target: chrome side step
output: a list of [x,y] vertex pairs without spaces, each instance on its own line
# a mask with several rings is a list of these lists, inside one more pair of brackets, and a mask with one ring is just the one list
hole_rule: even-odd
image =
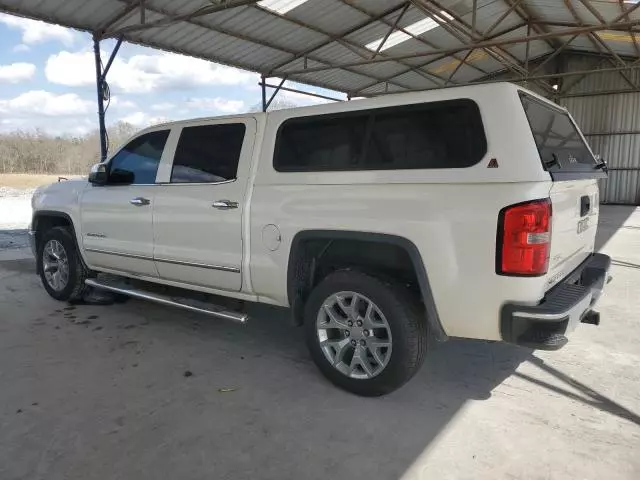
[[205,314],[218,318],[238,322],[243,324],[248,321],[248,315],[243,313],[236,312],[205,302],[189,298],[164,295],[156,292],[150,292],[139,289],[121,280],[112,277],[103,279],[86,279],[85,284],[92,287],[154,302],[159,304],[171,306],[194,312]]

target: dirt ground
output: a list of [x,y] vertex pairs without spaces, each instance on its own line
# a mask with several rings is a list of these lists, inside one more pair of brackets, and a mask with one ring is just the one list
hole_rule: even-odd
[[24,174],[0,174],[0,187],[9,187],[15,189],[34,189],[42,185],[45,185],[57,182],[59,177],[72,178],[75,176],[66,174],[52,175]]
[[401,390],[380,399],[359,398],[336,389],[321,377],[307,355],[300,329],[289,326],[285,312],[261,307],[253,307],[249,324],[241,326],[138,301],[104,307],[58,303],[47,296],[34,273],[34,263],[25,248],[0,249],[0,479],[90,480],[95,479],[381,479],[537,479],[638,480],[640,471],[640,210],[624,207],[603,207],[597,246],[614,257],[613,280],[601,300],[602,326],[581,325],[565,348],[558,352],[537,352],[498,343],[455,340],[433,347],[420,373]]

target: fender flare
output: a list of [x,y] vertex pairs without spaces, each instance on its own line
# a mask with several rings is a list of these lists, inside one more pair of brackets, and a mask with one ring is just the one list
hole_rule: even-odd
[[287,295],[294,314],[302,308],[299,296],[296,291],[298,271],[297,259],[301,249],[301,245],[304,241],[313,239],[340,240],[355,240],[390,244],[402,248],[409,256],[417,277],[423,302],[427,313],[427,321],[434,336],[438,341],[445,341],[449,339],[443,327],[438,314],[427,272],[420,253],[415,244],[406,238],[397,235],[355,231],[333,230],[305,230],[297,233],[292,240],[289,256],[287,272]]
[[[31,226],[31,230],[37,232],[37,225],[39,217],[53,217],[65,219],[69,224],[71,228],[73,237],[75,241],[78,254],[80,259],[86,267],[87,265],[82,253],[78,240],[77,233],[75,229],[75,225],[70,215],[66,213],[58,211],[46,210],[38,210],[33,213]],[[38,244],[35,245],[39,248]],[[36,242],[38,241],[36,236]],[[35,263],[38,265],[38,262]]]

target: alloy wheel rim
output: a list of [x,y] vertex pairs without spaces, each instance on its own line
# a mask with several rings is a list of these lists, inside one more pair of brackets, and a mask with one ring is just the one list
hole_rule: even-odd
[[318,312],[316,323],[317,336],[320,347],[325,357],[334,368],[350,378],[359,379],[370,379],[380,374],[388,364],[392,351],[392,339],[390,327],[386,318],[378,306],[366,296],[355,292],[346,291],[333,294],[324,301]]
[[42,255],[44,276],[47,283],[54,291],[59,292],[65,289],[69,281],[69,270],[68,257],[65,249],[59,241],[52,239],[45,244]]

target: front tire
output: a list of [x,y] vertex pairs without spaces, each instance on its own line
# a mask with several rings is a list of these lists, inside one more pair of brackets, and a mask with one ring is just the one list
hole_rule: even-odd
[[402,286],[359,271],[343,270],[329,274],[313,291],[305,304],[305,324],[307,345],[314,361],[322,373],[333,383],[343,389],[361,396],[380,396],[396,390],[408,381],[419,369],[426,353],[427,341],[427,326],[423,311],[416,299]]
[[45,232],[39,244],[38,255],[37,259],[39,272],[44,288],[52,298],[62,301],[81,301],[87,289],[84,283],[89,274],[79,255],[75,240],[69,229],[62,227],[55,227]]

